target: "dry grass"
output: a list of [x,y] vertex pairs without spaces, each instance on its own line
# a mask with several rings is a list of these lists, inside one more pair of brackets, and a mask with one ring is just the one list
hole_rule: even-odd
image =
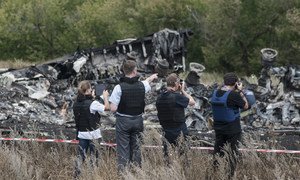
[[[82,175],[79,179],[110,179],[129,179],[127,180],[154,179],[162,180],[169,179],[188,179],[192,180],[205,179],[217,179],[224,180],[228,178],[228,165],[225,159],[219,159],[220,165],[218,169],[214,170],[212,165],[213,161],[213,156],[206,151],[188,151],[186,156],[178,156],[175,150],[170,151],[172,154],[169,166],[165,165],[163,156],[162,149],[150,149],[143,148],[142,152],[143,158],[143,163],[141,168],[137,167],[132,168],[120,176],[116,170],[116,159],[114,150],[102,150],[102,157],[99,167],[91,167],[87,162],[83,167]],[[76,158],[75,145],[65,144],[26,142],[13,142],[2,144],[0,151],[0,179],[73,179],[74,163]],[[300,175],[299,166],[300,164],[299,159],[292,155],[280,154],[265,154],[253,152],[242,152],[236,171],[233,179],[297,179]],[[145,131],[144,144],[161,144],[161,138],[159,134],[156,130]],[[251,141],[246,146],[251,146]]]
[[254,75],[252,75],[248,77],[249,76],[247,76],[242,77],[247,80],[249,83],[254,84],[258,84],[258,77],[253,74]]
[[[218,84],[222,84],[223,82],[223,75],[225,75],[217,72],[213,72],[211,73],[203,73],[203,75],[201,77],[201,83],[208,85],[212,85],[210,84],[217,82]],[[248,76],[250,77],[246,76],[242,76],[240,77],[246,79],[249,83],[253,84],[257,84],[258,82],[258,77],[253,74],[254,75]]]
[[35,63],[33,62],[20,60],[14,59],[15,60],[11,60],[1,61],[0,59],[0,68],[8,68],[17,69],[29,66],[37,63],[36,61]]
[[218,84],[222,84],[223,82],[223,75],[219,75],[221,74],[216,72],[213,72],[209,73],[203,73],[201,77],[201,81],[200,79],[201,83],[202,83],[206,85],[211,85],[213,83],[217,82]]

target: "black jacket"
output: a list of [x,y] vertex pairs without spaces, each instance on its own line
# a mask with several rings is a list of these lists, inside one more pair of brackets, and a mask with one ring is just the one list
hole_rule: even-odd
[[117,112],[122,114],[131,115],[139,115],[144,112],[145,102],[145,87],[143,83],[139,81],[138,82],[138,77],[129,78],[127,77],[123,77],[122,79],[121,77],[121,81],[120,85],[122,93],[119,105],[118,106]]
[[73,110],[75,118],[76,127],[78,131],[92,131],[98,129],[100,122],[100,115],[99,113],[95,113],[95,114],[90,113],[90,106],[93,101],[93,100],[92,96],[90,96],[78,95],[77,100],[74,104],[73,106]]
[[[157,99],[156,106],[157,108],[159,121],[163,128],[175,128],[181,126],[184,122],[185,124],[185,116],[184,107],[180,106],[176,103],[176,98],[177,100],[181,97],[178,96],[184,96],[176,92],[165,91],[167,92],[162,93]],[[188,99],[186,103],[187,105],[188,103]]]

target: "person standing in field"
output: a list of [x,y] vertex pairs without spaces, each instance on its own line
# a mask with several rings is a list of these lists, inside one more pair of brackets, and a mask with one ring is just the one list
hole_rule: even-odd
[[95,100],[95,95],[90,82],[85,80],[80,82],[78,86],[78,95],[76,101],[73,106],[73,110],[75,119],[76,126],[78,133],[79,146],[78,147],[79,156],[76,162],[75,173],[76,178],[80,173],[80,168],[81,164],[85,161],[88,151],[90,152],[91,158],[92,163],[97,165],[99,156],[99,151],[95,147],[95,143],[100,143],[102,137],[101,132],[99,127],[100,123],[100,119],[101,117],[99,113],[103,113],[104,111],[109,110],[109,105],[108,98],[109,94],[107,90],[103,91],[103,98],[104,104],[100,103],[99,101]]
[[[188,134],[188,130],[185,121],[185,114],[184,109],[188,107],[188,105],[192,106],[195,105],[195,101],[193,97],[186,92],[184,83],[181,83],[179,78],[175,73],[171,73],[166,79],[167,86],[165,90],[157,99],[156,105],[158,113],[158,118],[161,125],[163,129],[165,139],[173,146],[178,146],[178,139],[182,133],[185,140]],[[164,140],[163,146],[164,144],[164,154],[167,159],[168,155],[167,144]],[[184,152],[180,152],[181,154]]]
[[137,74],[137,66],[135,60],[126,60],[123,65],[122,68],[125,76],[120,79],[120,84],[114,87],[114,89],[109,100],[111,104],[110,105],[111,111],[116,113],[116,134],[117,152],[117,156],[118,172],[123,171],[130,162],[136,165],[141,166],[141,152],[140,148],[141,138],[141,134],[144,128],[142,115],[144,111],[145,103],[145,93],[149,92],[151,88],[149,83],[158,78],[156,73],[152,75],[143,81],[139,81],[139,77]]
[[[242,131],[240,121],[240,109],[248,109],[248,104],[247,100],[242,91],[242,83],[238,79],[235,73],[228,73],[224,75],[224,84],[220,89],[215,89],[212,96],[211,101],[214,123],[215,137],[214,154],[219,154],[222,158],[224,155],[224,151],[226,151],[225,145],[229,145],[229,150],[228,154],[230,159],[229,158],[230,168],[230,176],[234,175],[236,164],[236,156],[238,153],[238,145],[241,140]],[[216,160],[213,164],[217,165]]]

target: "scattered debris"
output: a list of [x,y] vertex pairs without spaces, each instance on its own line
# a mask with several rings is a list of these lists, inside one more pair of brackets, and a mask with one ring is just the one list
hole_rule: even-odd
[[262,56],[261,60],[263,67],[261,71],[261,74],[258,80],[258,84],[250,84],[246,82],[247,86],[246,88],[252,90],[255,94],[258,100],[255,107],[257,111],[255,121],[253,125],[260,127],[267,126],[272,126],[275,128],[285,128],[289,126],[291,129],[295,127],[300,125],[300,97],[300,65],[290,65],[287,67],[275,67],[273,66],[276,61],[277,51],[269,48],[265,48],[261,50]]
[[[185,81],[187,85],[187,91],[196,99],[196,105],[192,108],[186,108],[186,122],[191,131],[200,136],[205,135],[204,140],[211,141],[211,107],[208,101],[213,90],[219,84],[205,85],[201,83],[201,76],[205,68],[202,64],[190,63],[189,68],[186,68],[186,44],[192,32],[188,30],[177,31],[165,29],[151,35],[136,39],[129,39],[119,40],[107,47],[78,50],[72,55],[68,55],[46,63],[15,70],[6,69],[0,70],[0,128],[15,128],[21,132],[36,130],[48,132],[48,134],[57,136],[61,133],[73,138],[75,137],[74,121],[72,108],[77,92],[77,84],[82,80],[90,80],[92,84],[101,83],[107,84],[107,88],[111,91],[115,85],[119,83],[119,79],[122,75],[121,68],[123,61],[127,59],[135,60],[138,65],[138,70],[142,80],[151,73],[157,72],[160,78],[152,87],[152,92],[146,96],[146,104],[144,116],[146,127],[159,127],[155,104],[156,98],[164,86],[165,82],[164,77],[171,72],[179,73],[187,71]],[[299,126],[300,120],[299,110],[300,106],[300,65],[284,67],[273,67],[278,52],[267,47],[261,51],[263,68],[257,84],[251,84],[244,80],[245,87],[252,103],[251,109],[242,113],[245,120],[244,127],[249,129],[260,128],[265,129],[270,128],[279,130],[283,128],[291,132]],[[112,129],[115,124],[114,114],[107,112],[101,119],[103,129]],[[271,82],[274,78],[278,80],[277,84]],[[294,131],[299,133],[299,128]]]
[[[53,134],[59,134],[62,129],[49,128],[59,125],[64,128],[67,127],[73,127],[74,122],[72,108],[73,103],[77,93],[77,84],[82,80],[90,80],[92,84],[101,83],[106,83],[109,90],[112,90],[115,85],[119,83],[119,79],[122,75],[121,68],[123,61],[127,59],[136,60],[141,78],[145,78],[149,73],[160,72],[161,77],[165,76],[169,72],[181,72],[185,71],[186,44],[192,32],[188,30],[176,31],[168,29],[163,30],[148,36],[136,39],[129,39],[119,40],[107,47],[78,50],[72,55],[68,55],[46,63],[15,70],[5,69],[0,72],[0,92],[1,96],[0,123],[2,128],[12,127],[16,128],[20,131],[28,131],[34,128],[46,130],[49,129],[54,130]],[[153,104],[157,98],[152,95],[148,95],[145,117],[149,123],[154,122],[157,124],[156,109]],[[114,126],[115,117],[108,112],[101,117],[103,127],[109,128]],[[153,95],[158,93],[153,86]]]

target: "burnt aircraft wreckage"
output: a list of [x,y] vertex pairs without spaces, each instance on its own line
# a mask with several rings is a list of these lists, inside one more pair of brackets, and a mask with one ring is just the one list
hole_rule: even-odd
[[[177,31],[165,29],[150,35],[136,39],[131,38],[129,39],[118,40],[111,45],[106,47],[77,50],[74,54],[65,56],[45,63],[19,69],[3,69],[0,73],[1,102],[0,103],[0,125],[2,129],[13,127],[22,132],[30,130],[36,129],[49,135],[58,134],[61,130],[64,134],[71,130],[71,135],[75,135],[75,128],[64,128],[67,127],[74,127],[74,121],[72,107],[77,91],[77,84],[82,80],[90,80],[92,84],[101,83],[107,84],[107,89],[112,90],[115,85],[119,83],[119,79],[122,75],[121,68],[123,61],[127,59],[132,59],[136,61],[141,78],[144,78],[148,73],[158,72],[159,76],[163,77],[170,72],[181,72],[185,71],[185,60],[187,52],[186,45],[193,32],[186,30]],[[154,104],[156,98],[151,95],[147,96],[146,119],[157,120]],[[108,112],[101,117],[103,127],[114,127],[114,116]],[[156,94],[156,87],[153,87],[153,94]]]
[[[195,107],[186,109],[186,122],[190,130],[199,136],[211,134],[211,113],[209,98],[213,89],[219,85],[215,84],[207,85],[202,84],[200,80],[205,67],[197,63],[191,63],[186,68],[186,61],[187,53],[186,46],[192,32],[188,30],[175,31],[169,29],[165,29],[150,35],[136,39],[128,39],[118,40],[111,45],[106,47],[77,50],[74,54],[65,56],[45,63],[19,69],[1,69],[0,74],[0,92],[1,96],[0,107],[0,126],[2,133],[11,129],[17,130],[18,132],[46,136],[58,136],[62,133],[69,138],[75,138],[75,132],[72,108],[77,92],[77,84],[82,80],[90,80],[92,84],[103,83],[107,85],[108,90],[112,90],[115,85],[119,83],[119,79],[122,75],[121,67],[124,60],[131,59],[137,62],[141,80],[156,71],[160,78],[153,84],[151,93],[146,96],[146,104],[144,116],[146,127],[159,127],[155,103],[157,95],[164,86],[164,77],[171,72],[181,73],[185,71],[186,77],[187,90],[196,100]],[[252,103],[251,109],[242,113],[246,120],[243,126],[245,130],[257,129],[262,132],[272,129],[282,132],[299,132],[300,86],[300,66],[278,67],[273,67],[277,54],[276,50],[266,48],[261,51],[263,68],[257,84],[251,84],[244,80],[245,92]],[[103,131],[114,128],[115,123],[114,115],[109,112],[101,116]],[[274,78],[278,80],[277,84],[273,83]]]

